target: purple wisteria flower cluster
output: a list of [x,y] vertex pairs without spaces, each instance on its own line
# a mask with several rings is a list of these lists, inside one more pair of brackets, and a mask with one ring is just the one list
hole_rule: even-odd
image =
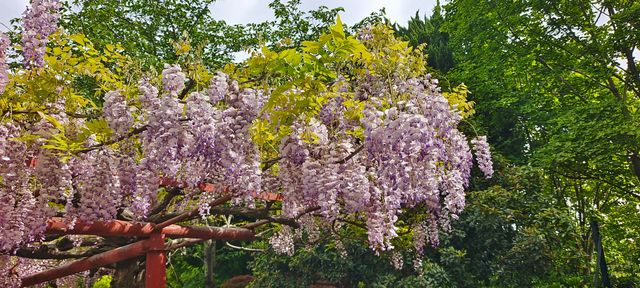
[[25,68],[38,67],[44,66],[44,56],[46,52],[46,45],[48,41],[48,36],[56,31],[60,15],[58,11],[62,7],[58,0],[33,0],[30,7],[24,12],[23,21],[22,45]]
[[293,256],[295,251],[294,240],[294,234],[290,227],[285,226],[272,237],[269,241],[275,252],[282,255]]
[[[4,235],[0,239],[0,251],[10,251],[17,245],[39,240],[46,227],[45,219],[54,215],[54,210],[49,207],[48,203],[53,199],[58,199],[59,193],[58,188],[62,189],[68,180],[64,175],[53,180],[54,175],[43,173],[43,167],[53,164],[43,156],[43,162],[39,162],[35,167],[26,167],[24,162],[38,153],[23,142],[17,139],[23,131],[17,126],[11,123],[0,124],[0,179],[2,179],[0,187],[0,228]],[[36,186],[30,181],[37,176],[42,176],[42,183],[38,182]],[[48,183],[52,183],[55,181],[56,187],[44,187]]]
[[[57,260],[39,259],[30,259],[17,257],[13,257],[8,255],[0,255],[0,287],[7,288],[15,288],[22,287],[22,282],[21,277],[35,274],[46,270],[59,264]],[[72,276],[61,278],[55,280],[56,284],[62,287],[71,287],[75,286],[77,278]]]
[[[427,222],[416,225],[414,236],[416,250],[420,252],[427,242],[434,246],[439,245],[438,234],[441,229],[449,229],[451,219],[457,219],[465,204],[464,190],[471,176],[472,156],[467,137],[456,128],[463,117],[456,111],[452,109],[441,93],[436,80],[427,75],[424,79],[396,80],[392,90],[375,84],[381,81],[370,75],[358,81],[352,91],[360,91],[364,96],[355,96],[367,102],[361,120],[361,126],[364,131],[363,153],[357,153],[356,138],[345,134],[347,120],[343,118],[346,110],[340,97],[334,98],[321,108],[318,118],[296,122],[293,126],[293,133],[283,138],[280,148],[279,175],[283,193],[283,214],[294,217],[309,207],[318,206],[321,214],[329,221],[342,214],[365,213],[370,247],[377,251],[394,249],[391,240],[397,236],[396,222],[403,210],[421,204],[428,210]],[[491,177],[490,154],[484,137],[476,141],[476,156],[486,176]]]
[[[65,213],[71,224],[75,219],[90,222],[114,219],[123,208],[138,218],[146,217],[156,201],[162,178],[174,179],[186,185],[185,203],[199,203],[202,215],[209,212],[208,204],[218,193],[198,194],[198,185],[204,182],[212,183],[235,195],[236,203],[253,204],[252,197],[261,192],[263,179],[258,148],[251,140],[250,128],[258,116],[269,94],[242,87],[223,73],[215,74],[206,90],[192,92],[183,101],[186,77],[179,66],[170,65],[162,73],[160,90],[148,79],[140,80],[138,101],[126,101],[121,91],[110,91],[105,96],[103,116],[119,141],[117,146],[103,146],[80,153],[63,162],[39,147],[40,141],[33,147],[11,139],[19,136],[20,129],[11,124],[2,125],[0,146],[3,184],[0,192],[3,202],[13,205],[0,205],[0,225],[9,232],[0,244],[3,251],[41,236],[44,228],[42,220],[56,212],[45,205],[50,201],[66,201]],[[282,138],[279,150],[278,170],[263,174],[271,192],[282,192],[282,215],[295,218],[309,208],[316,207],[328,224],[344,214],[365,216],[370,247],[376,251],[393,250],[392,239],[398,236],[396,224],[404,209],[421,205],[429,211],[425,222],[416,224],[414,236],[416,250],[421,252],[426,242],[437,247],[439,230],[450,228],[450,219],[456,219],[465,205],[464,190],[471,174],[472,154],[466,137],[456,128],[461,118],[442,95],[433,78],[398,80],[392,94],[382,88],[376,93],[367,95],[359,124],[345,118],[346,109],[342,96],[331,99],[315,117],[297,119],[291,128],[292,132]],[[492,175],[492,166],[486,136],[472,140],[479,166],[488,178]],[[296,234],[283,233],[271,242],[286,254],[291,253],[290,243]],[[38,165],[24,169],[24,155],[37,155]],[[346,132],[346,129],[362,129],[363,139]],[[50,132],[56,129],[46,122],[36,127]],[[39,211],[33,216],[17,220],[27,210]],[[60,108],[58,121],[70,121]],[[135,129],[140,131],[129,138],[120,138]],[[38,186],[29,184],[34,177]],[[366,81],[378,81],[372,76]]]
[[480,169],[484,174],[487,178],[491,178],[493,174],[493,165],[489,145],[487,141],[487,136],[478,136],[471,141],[476,156],[476,160]]
[[81,195],[78,206],[67,206],[67,218],[75,217],[86,222],[103,221],[111,220],[116,218],[117,211],[122,203],[123,194],[120,189],[116,171],[116,167],[113,162],[113,157],[107,149],[101,149],[86,153],[75,159],[72,169],[73,174],[76,175],[74,186],[77,187],[75,192]]
[[[10,122],[0,128],[0,151],[2,156],[0,196],[2,200],[0,225],[7,233],[0,243],[0,250],[8,251],[20,243],[25,243],[41,237],[46,223],[42,221],[57,212],[46,204],[50,201],[68,203],[63,210],[70,224],[78,220],[89,222],[114,219],[120,209],[125,209],[138,218],[144,218],[155,204],[162,177],[187,182],[187,189],[196,190],[198,184],[209,182],[225,187],[239,199],[249,201],[261,187],[261,174],[258,149],[250,140],[250,127],[267,97],[256,90],[240,88],[237,83],[221,73],[212,79],[211,86],[203,92],[190,93],[184,105],[180,99],[186,78],[179,66],[171,65],[162,72],[162,89],[158,89],[148,80],[141,80],[139,87],[139,107],[134,108],[122,95],[123,91],[111,91],[106,94],[103,109],[103,116],[114,133],[113,138],[120,138],[136,128],[142,128],[137,147],[135,139],[125,139],[115,147],[104,146],[74,155],[64,162],[40,147],[47,141],[36,141],[33,147],[27,147],[25,143],[12,139],[20,136],[21,130]],[[45,121],[34,126],[40,135],[47,137],[58,131],[49,123]],[[63,111],[58,106],[50,108],[58,112],[53,117],[62,123],[71,124]],[[25,166],[25,155],[34,155],[38,163],[34,166]],[[207,213],[208,194],[200,200],[203,215]],[[90,140],[87,148],[99,143]]]
[[134,118],[131,113],[130,109],[125,98],[120,91],[110,91],[104,96],[103,111],[103,115],[108,121],[110,127],[118,137],[126,135],[134,124]]
[[[167,65],[162,72],[162,90],[157,89],[149,80],[141,80],[139,87],[140,116],[137,125],[131,115],[133,109],[127,107],[120,93],[116,91],[107,93],[104,108],[104,115],[111,128],[119,135],[124,135],[136,125],[145,127],[140,137],[142,142],[141,151],[142,158],[136,163],[133,154],[119,157],[118,163],[128,163],[118,170],[118,187],[132,192],[121,191],[126,199],[129,194],[129,210],[138,217],[145,217],[155,202],[161,178],[175,179],[187,185],[186,190],[197,191],[197,186],[205,181],[213,183],[221,187],[228,187],[238,199],[250,200],[256,191],[260,191],[261,181],[261,174],[258,150],[251,141],[247,141],[250,137],[250,127],[265,100],[265,96],[253,89],[240,89],[236,81],[231,81],[226,74],[220,73],[213,77],[209,88],[202,92],[193,92],[181,103],[186,77],[178,65]],[[202,214],[208,214],[208,202],[214,194],[199,195],[200,210]],[[128,172],[122,173],[128,167]]]
[[[293,134],[284,138],[281,146],[280,177],[282,181],[284,197],[283,212],[293,216],[307,207],[318,206],[325,217],[332,219],[340,213],[353,213],[364,212],[367,216],[367,224],[370,246],[376,250],[393,249],[390,240],[397,236],[395,224],[402,209],[424,203],[429,212],[428,222],[415,242],[424,244],[426,237],[433,245],[437,245],[438,228],[448,228],[449,218],[456,218],[464,206],[464,190],[470,176],[472,156],[466,138],[456,127],[462,117],[451,109],[447,101],[440,93],[436,83],[428,78],[421,80],[412,79],[397,83],[395,87],[401,87],[401,93],[412,95],[408,101],[397,101],[382,90],[366,97],[370,101],[365,108],[362,123],[365,139],[363,153],[344,161],[355,149],[351,139],[338,129],[327,129],[326,125],[334,126],[338,123],[345,123],[342,101],[330,101],[320,112],[321,121],[312,120],[307,123],[297,123]],[[305,134],[314,134],[317,139],[311,142],[301,140]],[[396,103],[391,107],[380,109],[383,103]],[[378,81],[371,76],[369,81]]]
[[0,32],[0,94],[4,93],[7,84],[9,80],[8,77],[8,73],[7,54],[7,50],[10,44],[10,41],[6,34]]

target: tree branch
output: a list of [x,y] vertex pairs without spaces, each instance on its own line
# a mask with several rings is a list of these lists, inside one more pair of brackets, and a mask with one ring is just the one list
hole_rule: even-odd
[[171,241],[166,244],[165,245],[165,250],[169,251],[196,244],[204,242],[208,240],[209,239],[178,239],[180,240],[175,240]]
[[260,249],[244,247],[233,245],[228,242],[225,242],[226,246],[227,246],[234,249],[251,252],[263,252],[266,250],[264,249]]
[[157,214],[161,213],[170,203],[174,198],[181,194],[181,189],[177,188],[171,188],[173,189],[169,189],[169,192],[167,196],[163,199],[162,203],[160,203],[155,207],[154,207],[148,215],[150,215],[151,216],[147,217],[146,221],[151,221],[148,219],[151,219]]
[[251,223],[241,226],[241,228],[254,229],[260,226],[270,223],[278,223],[290,226],[294,228],[298,228],[301,226],[296,222],[299,218],[307,214],[315,211],[320,210],[321,206],[313,206],[315,207],[310,207],[301,212],[296,216],[292,218],[282,217],[283,216],[277,217],[270,217],[270,218]]
[[43,245],[38,247],[21,247],[15,251],[14,255],[19,257],[33,259],[54,259],[58,260],[83,258],[95,255],[109,250],[102,247],[98,247],[75,253],[66,252],[62,252],[52,246]]
[[187,83],[181,93],[178,97],[179,100],[183,100],[187,95],[191,89],[195,86],[195,81],[192,79],[188,79]]
[[131,137],[139,134],[147,130],[148,126],[149,125],[145,125],[135,129],[127,134],[108,141],[90,146],[88,148],[77,150],[78,153],[84,153],[92,151],[100,148],[106,146],[122,141]]
[[[155,231],[158,231],[167,226],[183,221],[188,220],[195,216],[199,214],[199,209],[193,209],[193,210],[181,214],[171,218],[156,225],[154,228]],[[210,203],[210,206],[213,207],[220,205],[229,201],[234,197],[229,194],[226,195],[221,197],[217,199]]]
[[[246,218],[249,220],[267,219],[270,217],[267,209],[254,209],[243,207],[212,207],[209,211],[211,215],[231,215],[239,217]],[[171,214],[167,214],[153,218],[148,219],[148,221],[153,222],[165,221],[168,219],[181,215],[177,213],[173,213]]]
[[334,163],[337,164],[343,164],[350,160],[352,158],[357,154],[365,148],[364,144],[361,145],[353,151],[353,152],[343,159],[336,162]]
[[262,169],[263,172],[267,171],[268,169],[274,165],[280,160],[284,158],[285,157],[279,156],[281,157],[278,157],[266,160],[267,161],[263,162],[264,166]]

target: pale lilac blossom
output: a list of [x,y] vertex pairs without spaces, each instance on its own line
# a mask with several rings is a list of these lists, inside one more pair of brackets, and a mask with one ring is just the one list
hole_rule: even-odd
[[60,15],[59,12],[61,5],[58,0],[33,0],[30,7],[24,12],[23,20],[22,45],[24,61],[23,62],[26,68],[36,68],[44,66],[44,56],[46,52],[46,47],[49,35],[56,31]]

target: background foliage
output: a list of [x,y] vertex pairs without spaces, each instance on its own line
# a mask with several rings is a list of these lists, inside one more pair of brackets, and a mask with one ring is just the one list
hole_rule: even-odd
[[[637,287],[640,282],[640,220],[639,216],[640,149],[639,136],[640,76],[634,54],[640,40],[640,4],[636,1],[545,1],[453,0],[437,6],[429,17],[417,14],[407,23],[393,24],[395,34],[416,48],[414,57],[425,57],[428,65],[415,70],[426,69],[439,78],[449,100],[463,110],[468,118],[460,128],[469,134],[486,133],[494,151],[497,173],[491,181],[473,178],[465,212],[444,237],[438,249],[427,249],[422,265],[411,267],[413,248],[398,244],[406,264],[399,271],[391,266],[391,254],[375,255],[367,248],[365,236],[355,228],[342,228],[340,243],[325,239],[316,247],[301,247],[293,257],[283,257],[270,251],[265,241],[249,244],[265,252],[246,252],[216,242],[215,281],[218,285],[235,275],[252,274],[254,287],[299,287],[325,281],[344,287],[575,287],[598,286],[591,221],[600,222],[602,239],[614,287]],[[158,2],[154,1],[75,0],[66,2],[68,8],[79,4],[83,9],[65,11],[63,23],[72,36],[54,35],[52,42],[62,49],[50,51],[47,63],[52,70],[66,71],[69,78],[40,82],[41,78],[17,77],[11,85],[20,85],[35,95],[16,108],[0,101],[0,110],[46,110],[45,103],[55,101],[56,81],[71,81],[75,84],[62,92],[82,96],[68,108],[73,111],[100,99],[101,93],[128,82],[121,66],[161,67],[165,63],[184,63],[197,59],[205,66],[224,69],[240,79],[273,85],[284,92],[293,83],[307,87],[308,94],[288,104],[293,113],[309,113],[327,100],[309,97],[317,92],[337,89],[325,80],[335,78],[327,64],[341,65],[354,77],[380,66],[399,64],[372,59],[369,67],[357,67],[345,56],[361,48],[349,41],[357,35],[347,26],[331,31],[331,37],[320,37],[342,9],[321,7],[314,11],[300,11],[299,1],[272,1],[276,21],[234,26],[211,18],[208,12],[212,0]],[[205,281],[204,245],[184,249],[170,256],[169,282],[172,287],[201,287]],[[276,127],[255,125],[256,141],[267,147],[279,141]],[[257,49],[263,54],[246,62],[222,67],[233,59],[234,52]],[[406,42],[379,43],[376,52],[390,55],[407,49]],[[383,11],[353,26],[358,28],[376,20],[385,21]],[[321,74],[326,70],[326,79],[308,79],[309,72]],[[101,50],[108,58],[95,59]],[[94,123],[97,131],[105,123]],[[286,101],[276,101],[269,105],[280,105]]]

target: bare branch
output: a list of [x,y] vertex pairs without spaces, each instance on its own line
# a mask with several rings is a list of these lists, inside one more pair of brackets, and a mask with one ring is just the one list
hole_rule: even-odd
[[181,93],[178,97],[179,100],[183,100],[187,95],[191,89],[195,86],[195,82],[193,79],[189,79],[184,89],[183,89]]
[[241,228],[254,229],[260,226],[270,223],[278,223],[290,226],[294,228],[298,228],[301,226],[296,222],[299,218],[309,213],[320,210],[321,206],[313,206],[315,207],[310,207],[306,209],[296,216],[297,217],[290,218],[279,216],[281,217],[272,217],[268,219],[258,221],[241,226]]
[[353,151],[353,152],[343,159],[336,162],[334,163],[337,164],[343,164],[350,160],[352,158],[365,148],[364,144],[363,144],[361,145]]
[[268,169],[274,165],[280,160],[284,158],[285,157],[280,156],[272,159],[266,160],[267,161],[263,162],[264,166],[262,169],[263,172],[268,170]]
[[82,153],[89,152],[100,148],[106,146],[122,141],[131,137],[139,134],[147,130],[148,126],[149,125],[145,125],[135,129],[127,134],[105,142],[93,145],[87,148],[79,150],[76,152]]
[[[231,215],[240,217],[245,218],[248,220],[266,219],[270,218],[269,214],[267,209],[255,209],[244,207],[212,207],[209,211],[211,215]],[[148,221],[153,222],[165,221],[168,219],[181,215],[177,213],[172,213],[159,216],[158,216],[147,219]]]
[[[199,214],[199,209],[194,209],[190,211],[183,213],[172,218],[157,224],[154,228],[155,231],[158,231],[167,226],[183,221],[188,220],[195,216]],[[217,199],[210,203],[210,206],[213,207],[220,205],[229,201],[234,197],[229,194],[226,195],[221,197]]]
[[209,239],[197,239],[193,238],[191,239],[183,239],[175,240],[171,241],[166,244],[165,245],[165,250],[175,250],[184,247],[204,242],[208,240]]
[[58,260],[69,259],[74,259],[83,258],[98,254],[109,249],[101,248],[103,247],[90,249],[84,251],[75,253],[67,252],[62,252],[52,246],[43,245],[38,247],[21,247],[15,251],[14,255],[19,257],[33,259],[54,259]]
[[171,188],[173,189],[169,189],[169,191],[168,195],[164,198],[162,202],[152,209],[150,213],[149,214],[150,216],[145,220],[150,221],[149,219],[151,219],[157,214],[162,212],[171,202],[174,198],[181,194],[181,189],[175,188]]
[[227,246],[234,249],[251,252],[263,252],[266,250],[264,249],[260,249],[252,248],[237,246],[233,245],[228,242],[225,242],[226,246]]

